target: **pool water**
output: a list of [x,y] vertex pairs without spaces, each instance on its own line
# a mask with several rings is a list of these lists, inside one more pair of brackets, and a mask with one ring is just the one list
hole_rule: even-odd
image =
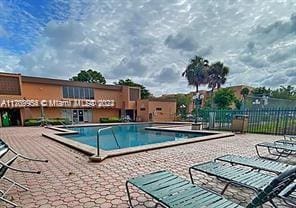
[[[195,137],[199,137],[209,135],[205,133],[198,133],[176,132],[169,131],[149,130],[144,129],[153,125],[149,124],[132,124],[130,125],[122,125],[112,126],[116,139],[116,141],[114,137],[111,129],[101,131],[100,136],[100,149],[107,150],[111,150],[139,146],[174,141],[187,139]],[[86,127],[71,128],[71,130],[79,131],[79,134],[75,134],[67,135],[64,137],[95,147],[97,146],[97,133],[98,129],[106,127],[106,126]]]

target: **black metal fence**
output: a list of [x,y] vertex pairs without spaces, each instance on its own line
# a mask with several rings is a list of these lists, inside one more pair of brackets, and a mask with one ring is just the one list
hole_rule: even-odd
[[232,122],[233,118],[237,115],[248,115],[248,125],[247,132],[252,133],[277,134],[275,135],[291,134],[296,136],[296,108],[292,108],[290,109],[270,109],[248,110],[211,110],[199,109],[199,116],[201,119],[203,124],[203,128],[213,130],[232,130]]

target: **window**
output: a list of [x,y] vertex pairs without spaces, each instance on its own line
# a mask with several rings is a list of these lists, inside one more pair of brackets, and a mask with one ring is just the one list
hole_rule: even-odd
[[74,90],[74,98],[79,99],[80,97],[79,93],[80,89],[77,87],[75,87]]
[[74,98],[74,88],[72,87],[68,87],[69,93],[68,91],[69,95],[68,93],[69,97],[67,98]]
[[147,109],[143,108],[140,108],[140,111],[145,111]]
[[89,88],[85,88],[85,99],[90,99],[90,89]]
[[81,99],[94,99],[94,89],[90,88],[76,87],[63,86],[63,96],[64,98]]
[[129,88],[130,100],[131,101],[138,101],[136,100],[140,99],[140,93],[139,89],[135,88]]
[[80,97],[81,99],[85,99],[85,97],[84,88],[79,88],[80,90]]
[[21,95],[21,90],[19,81],[19,77],[14,77],[0,76],[0,95]]
[[94,99],[94,90],[92,88],[88,89],[90,90],[90,99]]
[[68,98],[69,96],[68,89],[69,88],[64,86],[63,89],[63,96],[64,98]]
[[157,106],[156,111],[162,111],[162,108],[158,107]]

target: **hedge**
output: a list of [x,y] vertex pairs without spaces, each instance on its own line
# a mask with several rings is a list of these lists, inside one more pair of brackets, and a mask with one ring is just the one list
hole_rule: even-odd
[[100,118],[100,123],[118,123],[123,121],[119,118],[117,117],[116,117],[112,117],[108,118]]
[[[48,118],[50,119],[45,119],[45,122],[44,123],[51,125],[56,125],[67,124],[71,124],[69,120],[70,119],[62,118]],[[26,119],[24,122],[24,126],[40,126],[41,124],[41,118],[35,118],[33,119]]]

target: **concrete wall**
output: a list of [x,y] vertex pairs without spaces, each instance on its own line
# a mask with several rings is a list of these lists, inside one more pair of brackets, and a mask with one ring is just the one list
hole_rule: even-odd
[[[172,101],[154,100],[140,100],[138,101],[137,102],[137,120],[139,121],[153,121],[157,122],[164,121],[173,121],[175,120],[176,112],[176,102]],[[151,120],[149,118],[149,113],[151,116]]]
[[[149,101],[149,113],[152,113],[152,121],[158,122],[163,121],[172,121],[175,119],[176,113],[176,102],[162,101]],[[161,108],[161,110],[156,110],[159,108]]]
[[137,103],[137,116],[136,120],[139,121],[149,121],[149,100],[138,100]]

